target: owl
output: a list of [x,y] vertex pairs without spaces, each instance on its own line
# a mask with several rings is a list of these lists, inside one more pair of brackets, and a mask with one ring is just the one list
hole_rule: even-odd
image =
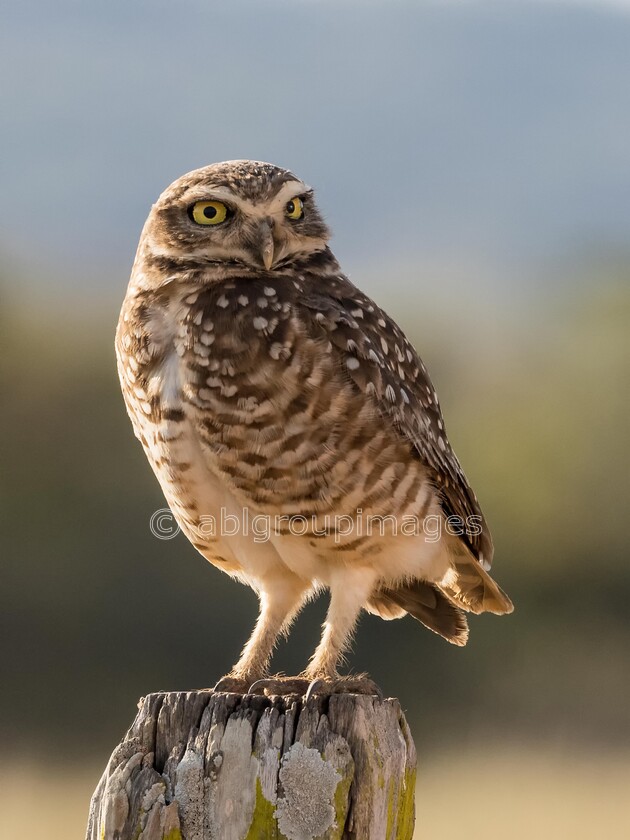
[[[436,393],[423,362],[396,322],[346,278],[328,245],[330,234],[310,187],[289,171],[268,163],[241,160],[214,164],[183,175],[161,194],[145,222],[117,329],[116,349],[122,392],[131,421],[176,520],[196,549],[214,566],[254,589],[261,605],[256,625],[234,668],[217,683],[216,689],[249,692],[377,690],[367,675],[341,677],[338,670],[362,609],[388,620],[410,615],[455,646],[467,643],[467,612],[510,613],[513,604],[488,573],[494,552],[491,536],[477,500],[448,441]],[[277,638],[287,632],[304,603],[324,588],[331,594],[321,639],[305,670],[297,677],[269,676],[269,664]]]

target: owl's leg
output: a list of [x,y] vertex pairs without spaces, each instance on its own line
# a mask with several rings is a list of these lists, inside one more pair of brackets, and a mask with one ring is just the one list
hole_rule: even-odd
[[309,587],[303,581],[287,572],[284,576],[265,580],[261,583],[259,592],[260,612],[254,629],[237,662],[229,674],[220,680],[215,687],[215,691],[237,691],[245,694],[252,684],[266,675],[275,644],[280,633],[286,633],[305,602]]
[[378,693],[374,683],[366,676],[348,677],[340,677],[336,669],[350,643],[352,635],[362,607],[367,602],[375,587],[377,578],[376,572],[368,568],[346,568],[335,574],[330,584],[331,600],[321,640],[303,676],[312,681],[317,681],[317,693],[330,693],[340,691],[358,691],[362,693]]

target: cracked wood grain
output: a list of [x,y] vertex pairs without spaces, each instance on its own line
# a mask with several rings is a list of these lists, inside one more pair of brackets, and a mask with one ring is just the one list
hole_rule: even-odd
[[411,840],[414,822],[415,750],[409,729],[397,700],[342,693],[305,702],[296,696],[270,697],[203,691],[152,693],[140,700],[137,716],[121,743],[116,747],[92,798],[86,840],[328,840]]

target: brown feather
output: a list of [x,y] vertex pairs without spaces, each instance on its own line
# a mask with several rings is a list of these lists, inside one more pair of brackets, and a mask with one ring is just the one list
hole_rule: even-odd
[[415,618],[428,628],[453,644],[460,646],[465,645],[468,639],[468,624],[463,610],[456,606],[435,586],[419,580],[408,583],[396,588],[384,588],[377,591],[368,603],[368,609],[384,617],[395,617],[390,614],[397,609],[402,610]]
[[451,538],[451,561],[455,575],[447,582],[442,583],[441,587],[448,597],[463,609],[475,613],[490,612],[496,614],[507,614],[512,612],[514,608],[511,600],[496,582],[484,569],[468,550],[466,550],[461,542]]

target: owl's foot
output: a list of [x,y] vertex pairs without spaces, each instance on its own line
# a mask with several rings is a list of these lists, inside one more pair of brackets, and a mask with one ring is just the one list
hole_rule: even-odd
[[272,696],[296,695],[303,696],[308,700],[313,697],[327,697],[334,694],[351,693],[378,697],[383,699],[383,693],[377,684],[365,674],[343,676],[310,678],[299,676],[287,676],[279,674],[271,677],[262,678],[255,681],[246,678],[227,675],[218,681],[213,690],[219,692]]
[[279,675],[270,677],[258,680],[250,685],[247,693],[254,694],[263,694],[267,696],[278,695],[293,695],[304,696],[307,692],[311,681],[306,678]]
[[234,693],[243,695],[248,693],[252,680],[247,678],[232,676],[228,674],[220,679],[216,684],[213,689],[214,692],[219,692]]
[[331,678],[327,677],[317,678],[311,681],[306,694],[306,701],[315,696],[329,696],[334,694],[347,693],[351,693],[378,697],[379,699],[383,699],[383,693],[379,686],[370,678],[365,674],[341,676]]

